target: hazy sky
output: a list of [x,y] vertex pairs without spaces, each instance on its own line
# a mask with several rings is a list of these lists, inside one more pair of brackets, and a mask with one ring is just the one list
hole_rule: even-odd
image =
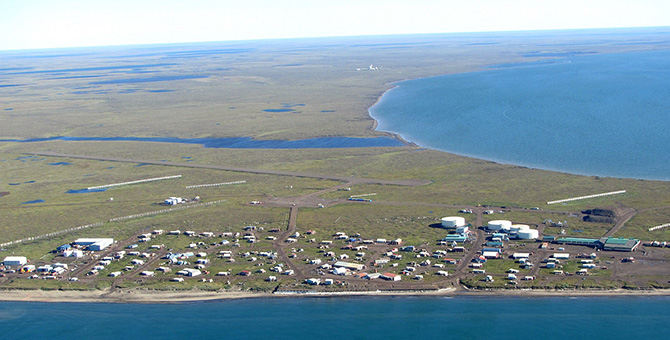
[[670,26],[670,1],[665,0],[371,0],[99,0],[0,0],[0,50],[12,49],[132,44],[284,38],[392,34],[464,32],[577,28],[633,27],[646,26]]

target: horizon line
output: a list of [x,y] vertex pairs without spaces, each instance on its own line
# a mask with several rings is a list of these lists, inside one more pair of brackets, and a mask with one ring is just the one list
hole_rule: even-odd
[[372,34],[350,35],[313,36],[295,37],[255,38],[219,40],[203,40],[168,42],[151,42],[141,43],[119,44],[84,45],[72,46],[45,47],[23,48],[16,48],[0,49],[1,52],[40,51],[48,50],[94,48],[134,47],[149,46],[196,44],[219,43],[257,42],[266,41],[297,40],[320,39],[344,38],[384,37],[399,36],[445,35],[470,34],[505,33],[542,32],[590,31],[605,30],[625,30],[669,28],[670,26],[634,26],[632,27],[617,27],[563,28],[530,29],[526,30],[508,30],[486,31],[463,31],[441,32],[407,33]]

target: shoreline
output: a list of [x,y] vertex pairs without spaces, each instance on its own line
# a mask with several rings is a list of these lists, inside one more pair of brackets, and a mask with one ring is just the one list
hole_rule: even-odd
[[461,287],[444,289],[428,290],[388,291],[380,290],[372,291],[316,292],[259,293],[240,291],[203,291],[199,290],[179,291],[132,290],[126,291],[97,290],[93,291],[45,290],[0,290],[0,302],[32,302],[55,303],[121,303],[144,304],[180,303],[259,298],[329,298],[352,297],[441,297],[448,298],[461,297],[484,298],[502,298],[509,297],[522,298],[545,297],[566,297],[570,298],[581,297],[617,297],[670,296],[670,290],[628,290],[624,289],[604,290],[561,290],[527,289],[470,290]]

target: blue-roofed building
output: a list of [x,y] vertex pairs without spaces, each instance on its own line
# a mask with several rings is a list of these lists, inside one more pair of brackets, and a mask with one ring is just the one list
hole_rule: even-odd
[[71,247],[71,245],[69,244],[65,244],[63,245],[62,245],[58,247],[57,246],[57,251],[59,252],[63,252],[70,249]]

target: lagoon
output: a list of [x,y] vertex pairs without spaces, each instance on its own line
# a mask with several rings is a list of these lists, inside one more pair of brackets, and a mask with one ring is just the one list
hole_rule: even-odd
[[569,54],[565,57],[518,64],[496,65],[482,71],[403,81],[383,95],[379,102],[369,110],[378,123],[378,130],[397,133],[405,139],[425,147],[496,162],[584,175],[605,176],[645,179],[670,180],[670,155],[667,151],[670,139],[670,51],[605,54]]

